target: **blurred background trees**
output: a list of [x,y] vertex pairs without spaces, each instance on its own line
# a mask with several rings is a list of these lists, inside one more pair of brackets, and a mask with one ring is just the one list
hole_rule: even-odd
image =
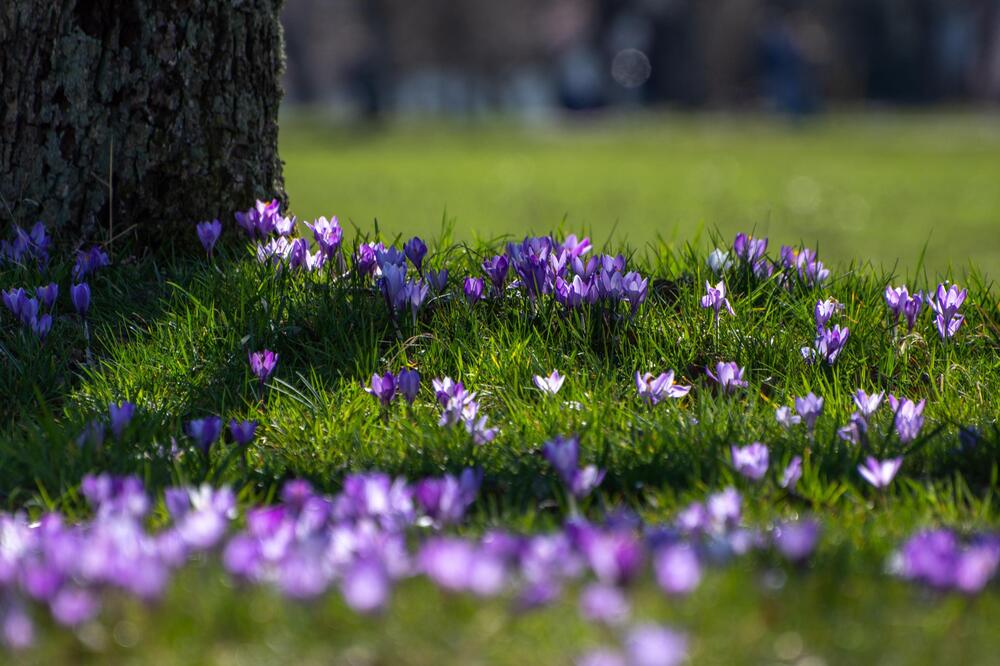
[[[286,85],[289,102],[330,106],[345,114],[373,117],[387,111],[456,114],[502,111],[530,116],[558,110],[651,105],[726,109],[769,108],[800,115],[820,110],[825,103],[874,102],[900,104],[985,102],[1000,100],[1000,0],[461,0],[293,0],[283,12],[289,63]],[[622,67],[623,77],[613,76],[611,65],[620,54]]]

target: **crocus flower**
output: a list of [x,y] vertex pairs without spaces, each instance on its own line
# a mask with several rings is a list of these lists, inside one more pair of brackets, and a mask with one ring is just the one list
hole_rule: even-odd
[[734,393],[739,389],[748,387],[748,382],[743,379],[744,373],[744,368],[739,367],[735,362],[717,362],[714,375],[710,368],[706,368],[706,374],[726,393]]
[[590,494],[603,480],[605,472],[592,465],[578,469],[579,441],[576,437],[565,438],[557,437],[544,445],[542,451],[545,457],[555,469],[572,494],[578,498],[582,498]]
[[211,221],[207,221],[198,223],[196,228],[198,237],[207,254],[211,255],[215,244],[220,236],[222,231],[222,226],[220,221],[218,219]]
[[780,406],[775,411],[775,417],[777,422],[786,429],[801,422],[801,416],[794,413],[790,407],[786,406]]
[[741,518],[741,506],[742,500],[738,491],[731,487],[727,487],[722,491],[712,494],[707,498],[706,507],[711,526],[719,532],[737,526]]
[[444,268],[439,271],[427,270],[426,279],[432,289],[437,293],[443,292],[447,285],[448,277],[448,272],[447,268]]
[[854,444],[858,444],[865,440],[867,436],[868,426],[867,418],[859,411],[854,411],[848,424],[838,429],[837,434],[843,440]]
[[77,254],[77,259],[72,273],[75,280],[82,281],[85,277],[101,268],[108,266],[110,262],[108,255],[97,246],[93,246],[88,250],[80,250]]
[[720,312],[724,306],[731,315],[735,316],[735,313],[729,301],[726,297],[726,290],[724,282],[720,281],[714,287],[708,282],[706,282],[706,295],[701,298],[701,304],[703,308],[710,308],[714,311],[716,324],[718,323]]
[[925,405],[925,400],[915,403],[909,399],[898,399],[893,395],[889,395],[890,405],[894,413],[894,425],[901,442],[908,443],[918,436],[924,421],[922,413]]
[[831,297],[826,299],[818,301],[814,309],[814,317],[817,331],[821,331],[833,316],[838,312],[843,310],[844,306]]
[[794,490],[802,475],[802,457],[797,455],[793,457],[783,472],[779,484],[783,488],[789,490]]
[[252,373],[256,376],[261,384],[265,382],[275,370],[278,359],[278,354],[268,349],[265,349],[258,352],[253,352],[249,354],[249,362]]
[[733,244],[733,249],[737,257],[749,264],[753,264],[765,254],[768,243],[768,238],[755,238],[744,233],[738,233]]
[[716,274],[723,273],[733,266],[733,262],[728,252],[717,248],[708,255],[707,264],[712,272]]
[[937,289],[936,298],[930,300],[930,307],[935,313],[935,323],[942,340],[946,340],[954,336],[964,320],[964,315],[959,314],[958,311],[967,296],[967,289],[959,289],[955,284],[946,289],[944,284],[940,284]]
[[23,304],[28,298],[23,288],[12,288],[2,291],[2,299],[4,304],[12,314],[20,319],[22,310]]
[[248,420],[238,421],[232,418],[229,424],[229,429],[232,439],[238,446],[245,447],[253,440],[258,423],[256,420]]
[[811,392],[805,396],[795,399],[795,407],[798,414],[805,423],[807,428],[811,432],[814,430],[816,421],[822,411],[824,402],[822,397],[818,397]]
[[630,630],[625,639],[624,644],[629,666],[677,666],[687,659],[687,637],[683,634],[672,629],[652,624],[641,624]]
[[428,249],[426,245],[420,238],[415,236],[405,243],[403,248],[405,256],[414,266],[418,273],[422,274],[422,262],[427,253]]
[[402,369],[397,376],[397,388],[409,404],[413,404],[419,391],[420,377],[419,373],[415,370],[409,369]]
[[355,561],[345,574],[340,584],[345,603],[354,611],[363,614],[370,614],[382,610],[388,601],[391,591],[391,584],[390,579],[383,565],[376,558],[363,558]]
[[925,296],[919,292],[911,295],[905,285],[897,288],[887,285],[884,296],[887,305],[892,315],[893,326],[897,323],[902,315],[907,321],[908,330],[913,331],[917,318],[921,311],[925,301]]
[[194,440],[196,444],[203,452],[207,454],[210,448],[219,437],[221,433],[222,425],[222,419],[217,416],[210,416],[201,419],[197,419],[189,421],[186,426],[186,433]]
[[128,401],[124,401],[117,404],[112,402],[109,406],[109,414],[111,431],[116,439],[120,439],[124,431],[132,420],[135,412],[136,405]]
[[629,272],[622,278],[622,291],[625,298],[629,303],[632,316],[637,313],[639,305],[646,300],[648,280],[643,278],[636,272]]
[[404,288],[402,294],[402,303],[409,305],[414,322],[415,324],[417,314],[422,307],[429,292],[429,286],[422,280],[407,283]]
[[377,373],[373,374],[370,386],[365,388],[365,391],[377,398],[383,406],[389,405],[394,397],[397,387],[394,375],[390,372],[386,372],[381,378]]
[[731,451],[733,466],[740,474],[749,479],[756,481],[761,480],[767,472],[769,460],[769,452],[767,447],[758,441],[743,447],[732,446]]
[[89,308],[90,302],[90,289],[88,283],[80,283],[71,285],[70,292],[71,300],[78,314],[85,316]]
[[538,375],[534,376],[533,380],[536,387],[544,393],[551,395],[557,394],[565,381],[565,377],[560,375],[557,370],[553,370],[551,374],[547,377]]
[[897,473],[903,461],[902,457],[881,461],[869,456],[864,463],[858,466],[859,473],[865,480],[876,488],[881,489],[886,487],[890,484]]
[[880,392],[869,395],[862,389],[858,389],[853,398],[859,412],[867,419],[878,409],[883,399],[884,393]]
[[42,305],[48,309],[52,308],[57,300],[59,289],[57,283],[51,283],[47,285],[38,287],[35,290],[36,297]]
[[463,290],[466,299],[469,304],[473,305],[477,302],[482,299],[484,283],[482,279],[469,276],[465,278]]
[[815,339],[813,348],[803,347],[800,352],[807,362],[812,362],[818,359],[826,362],[831,365],[836,361],[847,342],[850,332],[848,328],[837,326],[831,328],[820,328]]
[[661,589],[668,594],[676,596],[687,595],[694,591],[700,583],[702,577],[701,566],[697,553],[692,547],[686,544],[679,543],[669,545],[658,550],[653,558],[653,564],[656,581]]
[[506,255],[496,255],[491,258],[485,259],[482,263],[482,267],[492,285],[494,295],[499,295],[503,292],[508,273],[510,260]]
[[636,370],[635,381],[639,397],[652,405],[657,404],[666,398],[682,398],[690,392],[691,386],[674,385],[674,371],[671,370],[654,378],[652,373],[641,374]]
[[814,551],[819,538],[819,525],[816,521],[808,519],[793,521],[787,521],[779,524],[774,531],[774,544],[778,551],[787,559],[793,562],[801,562],[808,558]]
[[338,251],[341,244],[343,232],[335,215],[329,220],[324,217],[320,217],[311,224],[307,222],[305,224],[312,232],[316,242],[324,256],[331,259]]
[[52,318],[50,314],[45,314],[38,317],[33,317],[29,323],[29,326],[32,331],[40,341],[44,341],[51,330],[52,322]]
[[586,620],[610,626],[620,626],[628,620],[630,613],[630,605],[625,595],[617,586],[600,583],[593,583],[588,585],[582,590],[579,600],[580,613]]

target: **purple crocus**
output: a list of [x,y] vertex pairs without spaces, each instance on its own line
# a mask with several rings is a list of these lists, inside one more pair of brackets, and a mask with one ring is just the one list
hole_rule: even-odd
[[656,581],[661,589],[669,595],[680,596],[689,594],[695,590],[700,583],[702,576],[701,564],[696,551],[689,545],[682,543],[675,543],[659,549],[653,557],[653,564]]
[[88,250],[80,250],[77,254],[77,259],[72,272],[74,279],[82,281],[85,277],[101,268],[108,266],[110,262],[108,255],[98,246],[94,245]]
[[744,477],[759,482],[767,472],[769,461],[769,452],[767,446],[759,442],[754,442],[746,446],[740,447],[733,445],[731,449],[732,460],[734,468]]
[[91,292],[88,283],[82,283],[71,285],[70,292],[71,300],[77,313],[82,317],[86,315],[89,309]]
[[807,428],[811,434],[814,430],[816,421],[822,412],[824,401],[822,397],[818,397],[811,392],[805,396],[795,399],[795,407],[798,414],[805,423]]
[[207,454],[211,447],[220,436],[222,428],[222,419],[217,416],[211,416],[200,419],[192,420],[187,423],[185,430],[187,435],[193,439],[198,447],[206,454]]
[[413,405],[419,390],[420,380],[420,375],[416,370],[408,369],[403,369],[398,374],[396,380],[398,390],[403,396],[409,405]]
[[238,446],[245,447],[253,440],[258,424],[257,420],[248,420],[238,421],[232,418],[229,424],[229,429],[232,439]]
[[905,318],[908,326],[908,330],[912,331],[924,304],[925,298],[923,294],[919,292],[911,295],[905,285],[897,288],[887,285],[884,296],[886,303],[892,315],[893,325],[897,324],[901,316]]
[[688,649],[688,641],[685,635],[672,629],[653,624],[643,624],[635,627],[627,634],[624,643],[628,666],[677,666],[687,659]]
[[787,406],[782,406],[775,409],[775,419],[781,426],[787,429],[801,422],[801,416],[795,414],[791,408]]
[[826,299],[818,301],[814,308],[814,317],[817,331],[821,331],[834,315],[844,309],[844,306],[831,297]]
[[620,626],[628,620],[630,613],[630,605],[623,591],[616,586],[600,583],[593,583],[586,586],[580,593],[579,604],[580,613],[586,620],[610,626]]
[[392,401],[396,392],[396,380],[394,376],[391,372],[386,372],[381,378],[377,373],[372,376],[370,387],[366,387],[365,391],[377,398],[383,406],[388,406]]
[[790,491],[794,490],[803,473],[802,468],[802,457],[797,455],[793,457],[789,463],[785,468],[779,482],[779,486]]
[[739,389],[748,387],[748,382],[744,380],[744,369],[734,362],[717,362],[714,374],[710,368],[706,368],[706,373],[720,388],[725,393],[734,393]]
[[51,330],[53,320],[51,314],[44,314],[38,317],[32,317],[29,323],[29,326],[31,330],[40,341],[44,341]]
[[196,228],[198,237],[207,254],[211,256],[215,245],[222,232],[222,223],[217,219],[203,222],[198,223]]
[[766,251],[768,243],[768,238],[755,238],[744,233],[738,233],[733,244],[733,249],[736,256],[748,264],[753,264],[763,257]]
[[564,438],[558,437],[544,444],[542,451],[544,456],[555,469],[572,494],[578,498],[586,497],[602,482],[605,472],[592,465],[582,468],[578,468],[579,449],[579,440],[575,437]]
[[548,376],[535,375],[533,379],[535,386],[541,391],[546,394],[551,395],[557,394],[565,381],[565,377],[560,375],[556,369]]
[[853,398],[859,413],[867,419],[879,408],[885,394],[881,392],[868,395],[863,389],[858,389]]
[[814,551],[819,538],[820,526],[815,520],[809,519],[782,522],[775,528],[773,536],[775,546],[780,554],[792,562],[801,562],[807,559]]
[[930,300],[929,305],[935,313],[935,323],[942,341],[952,338],[957,332],[964,320],[964,315],[957,313],[967,296],[967,289],[960,289],[954,284],[946,289],[944,284],[939,284],[936,294],[936,298]]
[[321,251],[324,256],[329,259],[336,255],[340,248],[343,234],[342,229],[336,216],[334,216],[329,220],[325,217],[320,217],[311,224],[307,222],[305,224],[312,232],[315,240]]
[[880,461],[873,457],[869,456],[864,463],[858,466],[859,474],[869,483],[876,488],[881,489],[886,487],[890,484],[897,473],[903,461],[902,456],[884,461]]
[[718,325],[721,308],[725,307],[729,314],[735,316],[735,313],[729,301],[726,297],[726,289],[723,281],[718,282],[714,287],[706,280],[706,295],[701,298],[701,304],[703,308],[711,308],[714,312],[715,320]]
[[415,236],[405,243],[403,248],[405,256],[412,264],[418,273],[422,275],[422,262],[427,253],[428,249],[426,245],[420,238]]
[[12,288],[2,291],[2,300],[4,304],[13,315],[21,320],[21,315],[24,303],[29,300],[23,288]]
[[428,270],[426,275],[426,279],[431,288],[438,294],[442,293],[446,288],[448,280],[448,268],[444,268],[438,271]]
[[635,316],[641,303],[646,299],[647,293],[648,280],[644,278],[637,272],[629,272],[622,278],[622,291],[625,298],[629,303],[632,316]]
[[691,391],[691,386],[675,385],[674,380],[674,371],[670,370],[654,378],[653,374],[648,372],[643,374],[636,370],[635,381],[639,397],[654,406],[666,398],[680,398],[685,396]]
[[482,299],[484,284],[482,279],[469,276],[465,278],[463,290],[464,292],[465,298],[470,305],[474,305],[477,302]]
[[261,385],[267,380],[275,370],[278,359],[278,354],[268,349],[250,353],[248,357],[250,367],[252,372],[258,379]]
[[59,288],[57,283],[51,283],[47,285],[38,287],[35,290],[36,297],[41,304],[46,308],[51,310],[58,298]]
[[508,273],[510,262],[509,258],[505,255],[497,255],[482,261],[482,267],[492,285],[494,295],[500,296],[503,292]]
[[354,611],[361,614],[371,614],[382,610],[388,601],[392,588],[389,576],[381,562],[376,557],[368,557],[356,560],[345,573],[340,584],[345,603]]
[[926,400],[915,403],[909,399],[899,399],[893,395],[889,395],[889,402],[894,414],[894,425],[901,442],[906,443],[911,442],[918,436],[924,422],[923,411]]
[[819,329],[812,348],[806,347],[801,348],[801,354],[806,361],[811,363],[817,360],[825,361],[831,365],[836,361],[847,342],[850,332],[848,328],[837,325],[831,329],[824,327]]
[[111,403],[109,406],[109,416],[111,431],[116,439],[121,439],[123,433],[132,420],[135,412],[136,405],[128,401],[124,401],[120,403]]

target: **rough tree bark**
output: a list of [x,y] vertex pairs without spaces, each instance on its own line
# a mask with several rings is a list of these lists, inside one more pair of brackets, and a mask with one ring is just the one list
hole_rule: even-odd
[[284,67],[282,32],[278,17],[282,0],[3,0],[0,4],[0,86],[3,126],[0,142],[0,216],[23,224],[43,220],[69,241],[103,240],[126,231],[144,245],[158,245],[181,233],[190,238],[194,222],[217,217],[228,222],[234,210],[248,208],[255,198],[274,197],[285,200],[281,163],[277,149],[277,115],[282,92],[279,81]]

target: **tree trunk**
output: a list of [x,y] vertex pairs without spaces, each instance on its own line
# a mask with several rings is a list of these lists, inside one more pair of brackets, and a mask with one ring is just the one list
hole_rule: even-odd
[[280,79],[284,65],[282,32],[278,17],[282,0],[7,0],[0,3],[0,88],[4,131],[0,135],[0,216],[25,225],[41,219],[69,243],[125,236],[152,247],[179,237],[184,244],[195,242],[194,223],[218,217],[228,224],[234,211],[249,208],[255,199],[276,197],[285,202],[282,168],[277,149],[277,113],[282,94]]

